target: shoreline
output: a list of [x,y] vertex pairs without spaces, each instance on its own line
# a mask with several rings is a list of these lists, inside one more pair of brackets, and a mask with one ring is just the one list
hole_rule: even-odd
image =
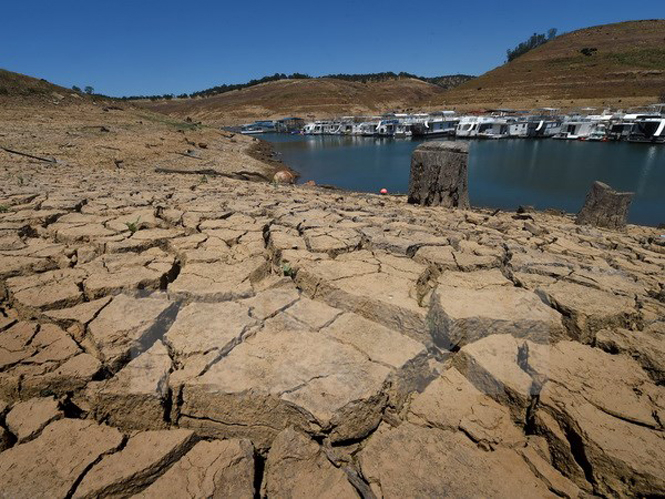
[[[583,198],[581,199],[576,211],[563,209],[550,206],[538,207],[537,208],[527,202],[522,202],[516,201],[515,206],[501,207],[495,205],[483,204],[472,204],[471,208],[475,210],[482,210],[490,213],[498,210],[505,213],[520,213],[520,207],[528,207],[529,211],[539,213],[554,215],[563,215],[575,217],[584,204],[584,200],[594,181],[591,181],[588,186]],[[343,193],[352,193],[372,195],[379,195],[379,191],[362,190],[339,186],[334,184],[321,184],[317,182],[315,186],[331,191]],[[627,222],[631,225],[639,227],[646,227],[660,230],[665,228],[665,220],[657,220],[650,224],[644,223]],[[275,143],[265,139],[258,139],[261,143],[265,145],[265,150],[269,152],[273,157],[280,156],[275,147]],[[402,195],[405,199],[408,195],[408,184],[405,191],[391,192],[386,197],[398,198]],[[275,163],[283,166],[293,172],[296,170],[281,159],[274,159]],[[440,141],[451,141],[445,138],[443,139],[432,139],[425,141],[417,141],[417,144]],[[309,180],[315,181],[315,178],[302,178],[302,174],[298,173],[298,179],[305,181]],[[296,185],[310,187],[314,186],[307,186],[306,182],[298,183],[296,180]],[[481,141],[480,144],[495,144],[495,142],[489,142]],[[506,139],[510,141],[518,141],[527,139]],[[410,142],[410,141],[399,140],[399,143]],[[619,141],[612,144],[620,145]],[[564,142],[561,144],[568,144],[568,142]],[[468,143],[468,139],[463,141]]]
[[273,169],[271,177],[279,171],[288,171],[294,178],[294,184],[300,178],[301,174],[279,159],[276,158],[278,154],[270,142],[254,137],[255,141],[249,147],[247,151],[247,155],[270,166]]

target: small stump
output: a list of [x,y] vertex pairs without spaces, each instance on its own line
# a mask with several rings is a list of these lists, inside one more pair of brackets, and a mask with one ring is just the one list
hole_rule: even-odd
[[628,192],[617,192],[605,183],[596,181],[587,195],[584,206],[577,216],[576,223],[580,225],[584,224],[613,229],[620,229],[625,227],[628,212],[634,193]]
[[412,156],[409,186],[408,203],[432,206],[454,207],[466,209],[470,207],[468,193],[468,144],[461,142],[428,142],[417,147]]

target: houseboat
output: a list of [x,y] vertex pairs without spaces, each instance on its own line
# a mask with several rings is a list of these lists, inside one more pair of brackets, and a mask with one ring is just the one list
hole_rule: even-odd
[[377,126],[375,131],[375,135],[382,137],[392,137],[395,133],[400,122],[399,120],[395,119],[388,120],[383,120],[379,122]]
[[337,131],[337,134],[344,135],[352,135],[354,129],[355,121],[353,116],[346,116],[341,118]]
[[308,123],[304,128],[302,132],[306,135],[323,135],[330,134],[334,130],[335,130],[337,125],[331,122],[327,121],[316,121]]
[[244,124],[246,125],[242,125],[241,131],[240,133],[245,135],[265,133],[265,129],[255,124]]
[[630,134],[634,123],[631,121],[621,121],[614,123],[612,123],[606,131],[606,136],[608,141],[619,141],[626,140]]
[[656,117],[651,117],[649,118],[642,118],[635,120],[627,139],[629,142],[640,143],[665,143],[665,117],[654,118]]
[[530,130],[535,128],[535,123],[530,121],[522,120],[518,120],[520,121],[515,121],[509,124],[508,129],[508,136],[512,138],[526,138],[530,137]]
[[459,118],[454,118],[452,111],[451,114],[445,114],[442,116],[436,116],[434,115],[428,119],[413,124],[412,129],[413,135],[416,136],[429,138],[430,137],[442,137],[455,135],[457,127],[460,122]]
[[302,130],[305,125],[305,121],[301,118],[295,117],[288,117],[275,121],[275,131],[279,133],[298,133]]
[[479,123],[476,135],[478,138],[493,139],[501,139],[509,137],[509,132],[510,122],[505,119],[490,119],[483,122]]
[[308,135],[321,134],[322,128],[320,122],[310,122],[305,125],[303,129],[303,134]]
[[557,119],[553,119],[544,119],[539,121],[537,127],[533,130],[533,134],[529,137],[538,138],[551,138],[560,133],[562,126],[562,122]]
[[467,116],[461,118],[457,126],[456,131],[456,136],[462,138],[472,138],[477,137],[479,127],[481,123],[485,123],[493,120],[492,118],[473,116]]
[[365,136],[375,136],[378,125],[378,122],[363,122],[354,126],[352,134],[356,135]]
[[602,123],[598,123],[594,129],[591,133],[585,140],[592,141],[600,141],[604,142],[608,141],[608,129],[606,125]]
[[258,134],[270,132],[275,132],[276,128],[275,122],[271,121],[257,121],[257,122],[249,124],[242,125],[241,130],[241,134]]
[[560,133],[554,136],[555,139],[564,140],[583,140],[589,137],[595,129],[597,124],[591,121],[578,119],[571,119],[563,122]]
[[414,124],[406,122],[404,123],[398,123],[393,136],[396,138],[411,138],[413,135],[413,128]]

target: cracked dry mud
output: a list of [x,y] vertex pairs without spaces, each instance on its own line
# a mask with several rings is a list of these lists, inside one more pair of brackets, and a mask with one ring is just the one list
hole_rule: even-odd
[[190,175],[134,170],[103,171],[18,161],[6,169],[30,175],[28,185],[5,180],[0,187],[0,269],[0,495],[8,497],[434,497],[657,496],[665,491],[665,368],[665,245],[655,229],[631,226],[621,233],[574,225],[572,218],[537,213],[522,215],[412,207],[404,199],[212,178],[204,184]]

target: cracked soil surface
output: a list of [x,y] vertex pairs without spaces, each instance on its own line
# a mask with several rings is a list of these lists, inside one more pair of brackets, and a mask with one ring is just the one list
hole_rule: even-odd
[[[459,211],[409,206],[405,199],[245,181],[232,178],[156,171],[153,163],[131,168],[47,163],[4,154],[0,172],[0,464],[2,497],[454,497],[657,496],[665,491],[665,365],[665,246],[656,229],[633,226],[618,233],[577,225],[567,216]],[[240,151],[234,161],[253,161]]]

